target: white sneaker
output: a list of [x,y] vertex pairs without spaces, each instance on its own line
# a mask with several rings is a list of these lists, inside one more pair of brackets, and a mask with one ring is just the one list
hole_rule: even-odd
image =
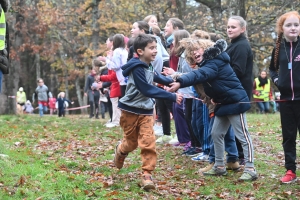
[[155,135],[158,136],[163,136],[163,131],[162,126],[154,125],[153,127]]
[[179,143],[177,136],[176,134],[169,142],[170,145],[171,143],[171,145]]
[[168,135],[164,135],[162,136],[156,140],[156,143],[163,144],[164,143],[168,143],[172,138],[173,137]]
[[205,162],[209,162],[209,155],[203,153],[201,154],[200,154],[196,156],[191,158],[191,160],[196,161]]
[[120,125],[113,123],[109,123],[105,125],[107,128],[112,128]]

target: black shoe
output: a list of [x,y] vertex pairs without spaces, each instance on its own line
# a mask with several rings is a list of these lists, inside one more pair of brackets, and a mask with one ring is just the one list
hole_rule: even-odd
[[93,118],[94,116],[95,115],[90,115],[89,118]]

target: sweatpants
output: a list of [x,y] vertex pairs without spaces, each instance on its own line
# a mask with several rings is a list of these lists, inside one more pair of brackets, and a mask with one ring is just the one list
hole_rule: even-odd
[[157,156],[155,144],[156,139],[154,134],[153,125],[153,115],[140,115],[129,112],[122,110],[121,112],[120,125],[124,133],[122,142],[119,146],[119,150],[123,153],[130,153],[138,147],[140,148],[141,152],[140,152],[142,160],[142,168],[143,172],[147,172],[151,174],[151,173],[155,168],[157,160]]
[[285,166],[286,170],[292,170],[295,174],[296,172],[296,149],[297,129],[300,124],[300,101],[288,101],[284,102],[280,102],[280,114],[282,129],[282,135],[283,139],[282,144],[284,152],[285,158]]
[[111,123],[118,125],[119,125],[120,119],[121,111],[118,107],[118,102],[119,98],[117,97],[113,97],[115,98],[110,98],[110,99],[112,103],[112,109],[113,113],[112,117],[112,121]]
[[187,122],[186,123],[184,109],[185,99],[182,100],[184,101],[180,104],[177,104],[175,101],[173,104],[173,114],[175,125],[176,132],[178,140],[181,143],[189,143],[187,142],[191,141],[190,136],[190,134]]
[[245,168],[253,168],[254,166],[254,159],[253,152],[254,154],[252,142],[247,126],[246,117],[245,113],[241,113],[241,114],[234,115],[220,116],[215,116],[215,118],[211,133],[214,144],[215,156],[215,166],[224,166],[224,153],[225,149],[224,144],[224,139],[225,135],[227,132],[231,124],[236,137],[240,142],[242,146],[245,160]]

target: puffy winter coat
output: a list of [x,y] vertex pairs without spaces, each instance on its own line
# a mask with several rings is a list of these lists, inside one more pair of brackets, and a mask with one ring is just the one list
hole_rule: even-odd
[[229,64],[230,60],[228,54],[224,51],[227,45],[224,40],[218,40],[214,46],[206,49],[203,55],[204,61],[200,64],[200,68],[183,75],[176,80],[181,83],[180,87],[185,87],[199,83],[203,83],[204,88],[205,92],[217,105],[215,109],[215,115],[220,116],[238,114],[242,113],[250,109],[250,103],[247,94],[233,70]]

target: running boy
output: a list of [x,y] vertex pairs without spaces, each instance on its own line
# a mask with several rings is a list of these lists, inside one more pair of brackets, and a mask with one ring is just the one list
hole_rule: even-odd
[[154,60],[157,53],[157,43],[154,36],[143,34],[139,34],[136,38],[133,44],[134,51],[138,54],[138,58],[133,58],[126,64],[122,68],[124,76],[128,76],[127,88],[124,97],[120,99],[118,106],[122,111],[120,121],[120,125],[124,132],[122,143],[117,144],[115,151],[115,155],[114,162],[117,168],[121,169],[128,154],[134,150],[139,146],[141,150],[142,164],[142,186],[144,190],[155,189],[151,174],[156,165],[157,155],[155,145],[155,137],[153,129],[153,116],[154,98],[164,98],[179,103],[182,101],[182,96],[177,94],[173,94],[160,89],[156,87],[152,84],[153,81],[167,85],[173,81],[165,77],[156,72],[150,62]]

